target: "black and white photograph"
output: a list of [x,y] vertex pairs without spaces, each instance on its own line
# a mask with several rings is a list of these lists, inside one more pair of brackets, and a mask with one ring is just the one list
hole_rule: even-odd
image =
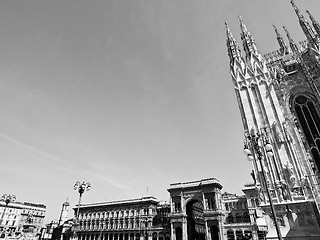
[[318,0],[55,0],[0,0],[0,240],[320,240],[320,4]]

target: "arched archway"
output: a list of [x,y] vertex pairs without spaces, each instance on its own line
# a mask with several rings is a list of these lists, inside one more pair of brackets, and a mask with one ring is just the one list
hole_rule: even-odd
[[152,236],[152,240],[157,240],[157,233],[155,232],[153,232]]
[[134,234],[132,233],[130,233],[130,240],[134,240]]
[[164,235],[161,233],[160,232],[158,240],[164,240]]
[[206,229],[205,231],[204,211],[203,206],[202,202],[201,202],[197,200],[191,200],[186,206],[187,222],[187,226],[188,240],[205,240],[205,235]]
[[140,238],[140,234],[138,233],[136,233],[135,238],[137,240],[141,239]]
[[219,240],[219,227],[215,225],[214,225],[210,227],[211,239],[212,240]]
[[176,238],[176,240],[182,240],[182,228],[181,227],[177,227],[175,230]]
[[239,240],[243,238],[243,231],[241,229],[237,229],[239,230],[236,230],[236,239],[238,240],[239,238]]
[[235,240],[234,233],[235,232],[231,229],[230,228],[227,232],[227,240]]

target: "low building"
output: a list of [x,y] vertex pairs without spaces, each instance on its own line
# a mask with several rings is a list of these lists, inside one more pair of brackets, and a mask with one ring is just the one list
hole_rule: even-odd
[[30,239],[38,237],[40,235],[42,227],[46,212],[46,206],[43,204],[39,204],[27,202],[11,202],[7,206],[5,202],[0,202],[0,214],[2,217],[2,221],[0,224],[0,238],[12,238],[24,236],[28,236]]
[[222,202],[224,206],[225,212],[225,218],[224,227],[227,238],[227,240],[244,239],[265,239],[268,232],[267,224],[263,213],[259,206],[260,206],[260,200],[256,192],[257,192],[253,184],[247,184],[242,191],[246,194],[240,196],[226,192],[222,194]]

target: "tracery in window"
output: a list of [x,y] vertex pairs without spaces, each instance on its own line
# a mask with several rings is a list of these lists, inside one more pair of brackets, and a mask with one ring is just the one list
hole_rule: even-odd
[[319,171],[320,169],[320,119],[313,102],[310,98],[304,95],[299,95],[294,99],[293,106],[295,111],[303,132],[310,149],[312,156]]

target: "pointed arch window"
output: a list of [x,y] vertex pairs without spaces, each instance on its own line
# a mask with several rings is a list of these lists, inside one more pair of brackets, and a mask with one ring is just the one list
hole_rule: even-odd
[[297,95],[293,102],[293,107],[300,124],[305,137],[318,170],[320,170],[320,120],[318,112],[316,110],[314,102],[308,96],[304,95]]

